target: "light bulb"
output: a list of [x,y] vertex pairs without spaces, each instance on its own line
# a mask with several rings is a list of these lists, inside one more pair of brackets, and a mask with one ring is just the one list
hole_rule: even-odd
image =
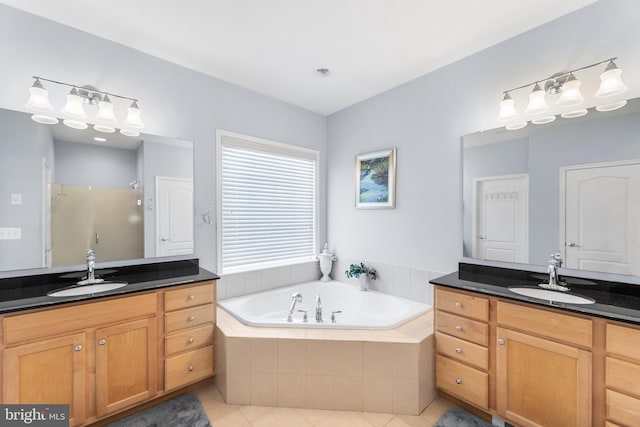
[[140,129],[144,128],[144,124],[141,118],[141,111],[138,106],[136,101],[133,101],[130,107],[127,109],[128,113],[126,118],[124,124],[127,128]]
[[545,98],[546,94],[544,90],[542,90],[540,86],[537,82],[529,96],[529,103],[525,110],[525,113],[530,114],[536,114],[544,112],[548,110],[548,106],[546,103]]
[[611,59],[604,72],[600,76],[601,82],[598,90],[595,95],[597,98],[617,95],[626,92],[628,88],[621,79],[622,70],[616,66],[617,65]]
[[518,113],[514,105],[514,101],[511,97],[508,92],[505,92],[503,99],[500,103],[500,111],[497,120],[499,122],[506,122],[511,120],[517,117]]
[[571,73],[566,82],[562,86],[562,90],[561,95],[556,104],[562,106],[575,106],[581,104],[584,100],[580,90],[581,81],[577,79]]
[[83,120],[87,118],[86,112],[84,110],[82,97],[79,96],[75,86],[66,97],[68,101],[62,111],[62,112],[67,118],[75,120]]

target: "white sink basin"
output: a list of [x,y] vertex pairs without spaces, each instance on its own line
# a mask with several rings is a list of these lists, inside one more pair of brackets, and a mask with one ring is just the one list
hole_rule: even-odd
[[63,297],[85,295],[104,292],[116,289],[126,286],[128,282],[103,282],[87,285],[75,285],[55,290],[48,293],[47,296],[58,297]]
[[509,290],[514,293],[533,298],[555,302],[575,304],[592,304],[596,302],[593,299],[573,294],[531,287],[510,287]]

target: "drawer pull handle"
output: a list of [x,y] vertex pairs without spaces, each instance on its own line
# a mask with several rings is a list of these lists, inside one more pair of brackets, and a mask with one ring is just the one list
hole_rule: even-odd
[[74,348],[75,351],[78,352],[82,350],[83,348],[83,346],[81,345],[76,345]]
[[497,341],[499,345],[503,345],[505,344],[505,340],[501,338],[500,337]]
[[462,308],[462,303],[458,302],[456,302],[455,305],[456,308]]
[[106,343],[106,339],[103,339],[99,340],[99,345],[105,345]]
[[460,378],[456,378],[456,384],[462,384],[462,379]]
[[455,328],[456,331],[461,332],[463,328],[461,327],[463,326],[457,325]]
[[187,341],[188,344],[190,344],[194,342],[194,339],[193,338],[189,338]]
[[195,317],[193,316],[189,316],[187,320],[190,321],[196,320],[195,319]]
[[186,299],[190,300],[194,300],[195,296],[193,295],[188,295],[188,298]]
[[195,370],[195,367],[191,365],[189,365],[188,368],[187,368],[189,372],[191,372]]
[[459,354],[462,353],[462,349],[461,348],[457,348],[456,347],[455,352]]

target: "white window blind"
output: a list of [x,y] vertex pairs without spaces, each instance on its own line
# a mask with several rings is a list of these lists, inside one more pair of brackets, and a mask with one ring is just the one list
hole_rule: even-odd
[[316,240],[316,187],[317,152],[292,146],[248,140],[223,135],[219,140],[219,176],[220,186],[218,206],[220,214],[219,243],[219,266],[224,274],[310,260],[315,256]]

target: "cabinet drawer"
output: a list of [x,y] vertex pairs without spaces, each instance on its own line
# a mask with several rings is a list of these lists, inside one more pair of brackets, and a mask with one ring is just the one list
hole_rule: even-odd
[[214,282],[208,282],[207,284],[167,291],[165,292],[164,297],[165,311],[171,311],[211,303],[214,301]]
[[436,307],[437,309],[483,321],[488,321],[489,311],[489,303],[488,299],[437,288],[436,291]]
[[480,322],[457,316],[438,310],[436,313],[437,330],[452,336],[473,342],[484,346],[488,346],[488,325]]
[[488,374],[477,370],[460,363],[447,358],[440,355],[436,355],[436,387],[444,391],[471,403],[483,409],[488,409]]
[[438,332],[436,332],[436,352],[456,360],[465,362],[485,370],[488,370],[488,348],[454,337]]
[[214,321],[214,311],[213,304],[206,304],[206,305],[184,309],[168,313],[165,314],[165,332],[168,333],[205,324]]
[[214,375],[214,357],[213,346],[209,346],[204,348],[196,350],[166,359],[165,370],[165,387],[167,391],[208,377]]
[[592,347],[592,321],[587,319],[540,309],[499,301],[497,305],[497,320],[499,325],[506,326],[516,329],[586,347]]
[[157,308],[157,293],[151,293],[114,299],[92,303],[83,303],[68,307],[39,311],[25,314],[11,315],[4,318],[4,340],[7,345],[34,339],[48,337],[72,331],[81,330],[156,314]]
[[640,419],[640,400],[611,390],[606,390],[606,416],[617,422],[631,426],[637,426]]
[[630,363],[613,358],[607,357],[606,360],[606,385],[640,397],[640,365]]
[[606,350],[607,352],[633,358],[640,360],[640,338],[640,329],[636,329],[610,324],[608,323],[606,333]]
[[203,346],[213,344],[214,334],[214,324],[209,324],[201,327],[192,328],[170,335],[165,338],[165,353],[167,356],[184,351]]

